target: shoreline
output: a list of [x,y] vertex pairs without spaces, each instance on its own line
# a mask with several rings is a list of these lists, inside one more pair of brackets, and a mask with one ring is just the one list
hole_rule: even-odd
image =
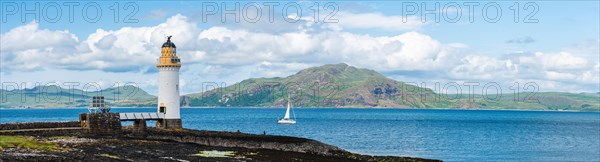
[[[24,129],[13,128],[19,124],[0,124],[0,145],[0,160],[15,161],[66,161],[95,160],[122,161],[151,161],[159,159],[184,161],[318,161],[438,161],[440,160],[393,156],[376,156],[353,153],[334,146],[310,139],[297,137],[269,135],[263,135],[235,132],[211,131],[187,129],[167,130],[149,127],[141,133],[131,126],[123,127],[122,131],[113,132],[91,133],[80,127],[76,126],[77,122],[72,121],[63,123],[37,122]],[[6,146],[7,138],[9,143],[19,139],[23,141],[29,145],[19,144]],[[44,146],[39,149],[28,143],[37,143]],[[44,128],[33,128],[42,126]],[[48,127],[53,125],[58,127]]]

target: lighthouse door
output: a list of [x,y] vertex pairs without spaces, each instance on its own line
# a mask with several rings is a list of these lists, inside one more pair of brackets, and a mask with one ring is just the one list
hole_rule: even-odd
[[160,106],[159,109],[159,113],[165,113],[165,111],[166,107],[164,106]]

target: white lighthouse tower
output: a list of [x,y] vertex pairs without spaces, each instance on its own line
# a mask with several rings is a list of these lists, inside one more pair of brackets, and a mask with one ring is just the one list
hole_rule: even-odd
[[179,70],[181,66],[180,60],[176,54],[176,47],[174,43],[170,40],[172,36],[167,36],[168,40],[162,45],[161,55],[157,62],[158,73],[159,77],[158,102],[158,107],[157,111],[164,114],[164,118],[156,122],[156,128],[174,129],[182,128],[182,124],[180,116],[180,107],[179,84]]

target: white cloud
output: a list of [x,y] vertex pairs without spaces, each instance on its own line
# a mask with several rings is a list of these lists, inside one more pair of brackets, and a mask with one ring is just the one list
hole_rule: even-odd
[[586,71],[581,74],[582,75],[577,76],[576,80],[583,83],[592,84],[600,84],[600,73],[598,70],[598,68],[597,68],[594,70]]
[[155,9],[157,10],[153,10],[149,12],[149,13],[145,15],[146,18],[153,19],[159,19],[165,17],[167,13],[167,11],[162,9]]
[[[166,35],[175,35],[174,40],[179,47],[178,52],[182,57],[189,58],[191,63],[197,63],[203,61],[208,64],[234,66],[249,65],[264,61],[275,62],[293,62],[297,60],[304,62],[308,61],[327,63],[333,63],[342,61],[363,64],[359,61],[353,61],[354,56],[367,55],[372,63],[367,64],[383,64],[379,69],[390,67],[394,68],[409,67],[414,63],[435,56],[443,56],[442,50],[438,42],[425,35],[417,33],[409,33],[392,37],[374,37],[329,30],[313,33],[309,33],[299,27],[299,31],[276,34],[261,32],[250,32],[240,29],[234,30],[222,27],[214,27],[204,30],[200,30],[195,22],[191,22],[187,17],[178,14],[155,26],[145,27],[126,27],[113,31],[99,29],[80,42],[77,37],[67,31],[51,31],[47,29],[38,29],[38,24],[34,22],[18,27],[3,34],[3,54],[3,62],[10,62],[2,66],[18,65],[22,66],[10,71],[33,70],[43,68],[60,68],[84,70],[89,69],[97,69],[113,72],[120,72],[137,71],[147,69],[153,65],[159,47]],[[364,18],[370,16],[374,16],[381,20],[387,18],[380,14],[367,14],[363,15],[349,14],[347,16],[356,16]],[[6,43],[10,38],[20,42],[33,42],[31,46],[23,46],[24,43]],[[17,37],[27,33],[31,36]],[[38,44],[32,40],[43,40]],[[60,47],[70,47],[66,49],[57,49]],[[315,59],[324,59],[321,61],[315,61]],[[346,49],[340,53],[339,49]],[[319,42],[330,42],[324,44]],[[46,60],[53,57],[51,61]]]
[[256,65],[262,62],[281,63],[290,63],[297,62],[313,64],[335,63],[344,62],[354,65],[382,70],[429,70],[445,68],[452,65],[452,61],[457,61],[460,56],[459,50],[466,46],[459,44],[443,44],[428,36],[417,32],[409,32],[391,37],[383,36],[377,37],[338,31],[325,31],[311,34],[299,31],[277,34],[248,32],[244,30],[233,30],[221,27],[213,27],[202,31],[199,35],[200,49],[205,53],[200,53],[198,57],[203,59],[202,62],[219,65],[236,66]]
[[74,50],[78,42],[79,42],[77,37],[68,31],[51,31],[47,29],[39,29],[39,24],[34,21],[29,23],[12,29],[7,32],[0,35],[0,51],[2,54],[0,60],[3,63],[1,68],[6,71],[10,72],[15,70],[18,71],[28,71],[42,69],[47,62],[55,62],[61,58],[60,54],[68,53]]
[[73,34],[66,30],[64,31],[51,31],[47,29],[39,29],[39,23],[33,21],[23,26],[19,26],[10,30],[6,33],[1,34],[1,41],[2,47],[1,51],[9,51],[24,50],[33,49],[56,48],[61,48],[59,47],[67,48],[75,46],[79,39]]
[[504,80],[510,78],[514,78],[516,73],[518,72],[517,66],[512,61],[508,60],[499,60],[495,58],[477,55],[470,55],[461,60],[462,63],[452,69],[451,74],[456,78],[467,79],[490,80]]
[[406,31],[419,29],[421,27],[426,24],[421,21],[419,17],[413,16],[390,16],[375,12],[376,13],[361,13],[339,12],[339,22],[332,25],[337,26],[344,28],[370,29],[381,29],[393,31]]
[[521,70],[520,73],[520,77],[525,77],[539,79],[570,81],[577,81],[581,83],[590,83],[590,81],[598,80],[599,74],[597,74],[597,69],[594,64],[589,63],[588,60],[592,60],[595,58],[588,55],[574,54],[568,52],[548,53],[540,52],[534,52],[536,53],[522,54],[509,58],[517,64]]
[[576,76],[570,73],[565,73],[553,71],[547,71],[545,72],[546,78],[547,78],[551,80],[570,80],[575,78]]
[[164,41],[166,35],[176,35],[178,44],[182,46],[183,52],[188,48],[193,48],[197,47],[196,36],[199,31],[196,24],[187,20],[187,17],[180,15],[175,15],[165,22],[153,27],[125,27],[115,31],[107,31],[100,29],[88,36],[86,40],[79,42],[78,38],[66,31],[51,31],[47,29],[39,29],[37,23],[33,22],[16,28],[2,34],[2,68],[11,71],[26,71],[37,70],[45,68],[58,68],[84,70],[98,69],[113,72],[133,72],[152,67],[155,62],[156,57],[160,54],[160,46]]
[[[576,52],[572,49],[554,53],[540,52],[511,55],[505,58],[497,58],[467,51],[468,45],[457,43],[443,43],[423,33],[411,31],[396,35],[382,36],[373,36],[365,34],[357,34],[335,29],[310,30],[311,27],[323,27],[307,25],[292,31],[278,32],[259,32],[215,26],[205,29],[200,29],[197,24],[186,17],[178,14],[155,26],[137,27],[126,27],[116,30],[98,29],[83,41],[67,31],[53,31],[46,29],[40,29],[37,23],[33,22],[2,33],[2,75],[12,72],[33,71],[43,69],[92,70],[101,70],[107,72],[128,72],[137,73],[155,70],[155,60],[160,54],[160,46],[165,40],[165,35],[172,35],[183,63],[182,85],[189,87],[197,87],[196,83],[206,81],[223,81],[230,82],[252,77],[270,77],[291,75],[301,69],[324,64],[344,62],[359,67],[372,69],[382,72],[412,71],[421,73],[431,73],[431,78],[419,78],[423,79],[462,80],[510,82],[516,80],[529,80],[542,81],[550,87],[573,87],[564,85],[575,83],[583,85],[579,88],[599,83],[600,63],[595,64],[590,60],[599,58],[593,51],[598,49],[596,44],[591,44],[591,52]],[[356,22],[343,22],[340,17],[340,28],[377,28],[389,30],[413,30],[420,25],[396,24],[399,17],[381,15],[376,13],[366,14],[345,14],[356,17]],[[365,19],[370,19],[373,23],[364,26],[356,25]],[[376,23],[385,20],[394,22],[390,25]],[[149,80],[146,84],[152,86],[155,81]],[[401,77],[410,77],[415,74],[406,74]],[[14,42],[34,42],[19,44]],[[195,92],[187,88],[186,92]]]
[[581,69],[587,67],[587,63],[586,59],[572,55],[572,54],[565,52],[561,52],[557,54],[543,54],[538,56],[541,60],[542,58],[542,63],[544,66],[544,68],[554,70],[559,69],[563,69],[567,70],[576,69],[574,70]]
[[536,40],[529,36],[527,36],[525,37],[514,38],[506,41],[504,42],[506,43],[521,44],[525,44],[534,43],[535,41]]

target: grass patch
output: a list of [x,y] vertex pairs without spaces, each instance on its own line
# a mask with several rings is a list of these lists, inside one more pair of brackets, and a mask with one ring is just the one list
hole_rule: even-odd
[[199,151],[201,152],[197,154],[193,154],[193,156],[208,157],[234,157],[235,155],[235,151],[221,151],[213,150],[211,151]]
[[41,150],[45,150],[54,151],[59,150],[59,148],[56,144],[45,142],[39,142],[34,139],[29,137],[15,136],[0,136],[0,150],[4,150],[1,148],[6,147],[15,147],[32,149]]
[[100,156],[106,157],[114,159],[120,159],[120,157],[114,155],[106,154],[100,154]]

